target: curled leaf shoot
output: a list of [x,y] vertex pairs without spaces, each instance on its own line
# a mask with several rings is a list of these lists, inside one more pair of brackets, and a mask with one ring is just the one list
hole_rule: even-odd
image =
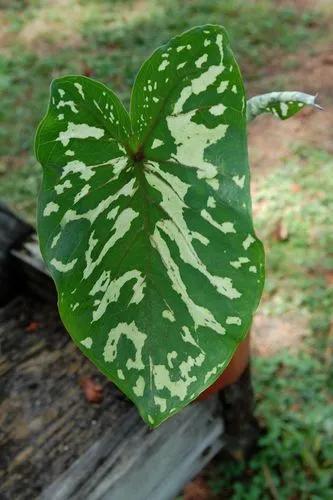
[[277,91],[255,96],[251,98],[247,101],[247,122],[251,122],[255,118],[261,114],[266,113],[271,113],[275,116],[283,120],[288,119],[302,109],[307,105],[322,110],[323,108],[316,103],[317,95],[310,95],[302,92],[294,91]]

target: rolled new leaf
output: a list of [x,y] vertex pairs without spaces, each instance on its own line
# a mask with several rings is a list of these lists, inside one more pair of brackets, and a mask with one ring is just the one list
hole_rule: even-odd
[[61,318],[74,341],[89,359],[135,403],[145,421],[152,426],[157,425],[192,401],[222,373],[239,344],[247,334],[262,292],[264,277],[264,257],[262,245],[255,235],[252,222],[247,155],[245,94],[238,66],[230,49],[227,35],[222,27],[209,25],[193,29],[171,40],[155,52],[142,66],[134,84],[129,115],[113,92],[102,84],[82,76],[67,76],[52,82],[49,109],[36,134],[36,155],[43,167],[43,180],[38,209],[38,230],[42,254],[56,283]]
[[318,109],[322,109],[315,101],[317,96],[310,95],[305,93],[294,91],[287,91],[285,92],[273,92],[255,96],[249,99],[247,103],[247,121],[250,122],[256,117],[263,113],[271,113],[275,116],[283,120],[288,119],[302,109],[307,105],[314,107]]

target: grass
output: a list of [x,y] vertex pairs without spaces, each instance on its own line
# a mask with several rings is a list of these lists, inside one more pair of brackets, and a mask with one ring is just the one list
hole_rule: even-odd
[[[260,310],[269,317],[282,315],[295,310],[308,316],[311,333],[296,352],[281,351],[269,358],[255,358],[253,362],[255,391],[257,398],[257,416],[265,432],[260,440],[258,453],[248,462],[238,462],[217,458],[204,473],[212,492],[212,498],[231,498],[236,500],[288,499],[327,500],[333,497],[333,371],[331,362],[333,350],[333,331],[331,323],[333,304],[332,270],[333,266],[333,234],[330,230],[333,207],[333,158],[329,155],[316,150],[303,148],[296,151],[294,158],[281,168],[259,181],[254,201],[257,212],[256,225],[265,242],[267,259],[267,284]],[[282,222],[287,229],[288,238],[282,241],[276,237],[275,227]]]
[[[273,66],[280,65],[283,82],[283,70],[296,63],[287,56],[298,49],[310,53],[315,45],[323,41],[330,19],[321,15],[319,10],[299,8],[294,2],[262,0],[244,2],[240,0],[164,0],[126,0],[36,1],[24,2],[15,0],[0,9],[0,21],[3,27],[0,45],[0,84],[1,102],[0,117],[2,124],[0,131],[0,198],[33,222],[41,171],[34,158],[32,148],[35,129],[46,108],[50,81],[57,76],[70,73],[80,73],[98,79],[111,86],[128,106],[129,92],[139,66],[152,50],[171,36],[196,24],[219,23],[226,25],[235,52],[248,83],[270,75]],[[298,149],[285,166],[261,179],[256,187],[255,202],[257,228],[266,245],[268,276],[261,311],[269,317],[280,316],[292,311],[306,314],[312,334],[304,342],[299,353],[283,352],[268,358],[256,359],[254,363],[254,381],[258,399],[257,416],[267,432],[261,438],[259,452],[248,463],[227,462],[218,457],[204,473],[215,498],[256,499],[325,500],[333,497],[333,445],[332,374],[333,333],[331,324],[333,268],[331,217],[333,206],[333,160],[328,154],[303,147]],[[278,238],[276,228],[282,224],[288,239]]]
[[[291,160],[281,169],[259,182],[254,200],[256,208],[256,224],[261,237],[265,242],[266,253],[270,272],[269,281],[266,287],[266,300],[262,305],[262,310],[268,314],[282,314],[305,307],[313,315],[321,314],[321,324],[328,327],[330,322],[330,308],[333,302],[333,291],[330,283],[333,264],[333,233],[329,230],[333,208],[333,180],[332,176],[333,164],[332,157],[327,153],[304,147],[296,151],[295,158]],[[274,231],[278,224],[283,226],[288,235],[288,241],[277,241]],[[283,291],[284,300],[280,300]]]
[[304,352],[294,355],[284,352],[269,359],[257,359],[255,363],[255,386],[257,397],[257,414],[261,423],[266,429],[266,433],[261,437],[257,454],[246,463],[215,459],[207,473],[207,479],[213,493],[218,498],[231,498],[237,500],[288,499],[328,500],[332,498],[333,492],[332,480],[333,460],[332,436],[333,431],[332,384],[327,371],[327,361],[316,347],[310,352]]
[[283,62],[284,55],[300,46],[311,48],[313,43],[323,37],[328,19],[323,19],[315,9],[301,12],[295,7],[264,0],[245,2],[238,0],[221,1],[217,0],[194,0],[184,2],[180,0],[139,0],[133,1],[71,0],[67,2],[33,1],[23,3],[17,0],[0,9],[3,33],[0,49],[0,83],[1,103],[0,118],[3,125],[0,131],[0,197],[34,222],[36,192],[40,179],[40,170],[34,166],[33,139],[36,127],[46,109],[50,81],[60,75],[78,73],[96,78],[111,86],[121,97],[128,107],[130,89],[137,71],[144,59],[158,46],[170,37],[195,25],[207,23],[220,23],[227,27],[231,41],[247,80],[269,73],[271,63],[278,58]]

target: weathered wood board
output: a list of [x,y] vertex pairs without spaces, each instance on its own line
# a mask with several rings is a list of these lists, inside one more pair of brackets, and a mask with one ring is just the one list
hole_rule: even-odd
[[[149,430],[139,417],[134,407],[79,351],[71,341],[60,322],[55,304],[56,296],[54,286],[41,258],[35,233],[31,227],[0,204],[0,400],[0,500],[82,500],[171,500],[181,489],[221,448],[236,456],[241,457],[252,451],[259,434],[258,425],[253,416],[253,396],[249,366],[236,384],[224,389],[217,398],[191,405],[153,431]],[[80,386],[83,378],[99,382],[103,388],[103,401],[98,404],[88,403]]]
[[[133,411],[132,405],[119,392],[115,387],[98,374],[96,369],[75,347],[61,325],[55,307],[39,302],[18,298],[0,311],[0,457],[0,493],[11,499],[32,499],[63,472],[107,430],[116,433],[122,420]],[[100,382],[104,389],[104,401],[99,405],[92,405],[86,401],[79,383],[83,377],[90,377]]]
[[[40,497],[46,500],[89,499],[136,500],[171,499],[194,474],[222,447],[222,420],[215,412],[216,400],[192,405],[154,431],[149,430],[142,422],[133,406],[114,386],[98,373],[94,366],[78,351],[61,325],[53,305],[19,297],[0,310],[0,499],[29,500]],[[103,385],[104,398],[102,404],[96,405],[87,402],[80,386],[81,377],[90,377]]]
[[136,416],[122,423],[116,436],[109,431],[91,448],[63,475],[40,496],[41,500],[87,499],[92,500],[166,500],[173,499],[181,489],[222,447],[222,421],[215,412],[216,400],[206,403],[195,403],[154,431],[150,431]]
[[22,242],[30,236],[33,232],[33,228],[13,213],[0,201],[0,306],[7,301],[9,297],[13,297],[18,288],[20,288],[17,276],[15,264],[10,252],[15,249],[20,247]]

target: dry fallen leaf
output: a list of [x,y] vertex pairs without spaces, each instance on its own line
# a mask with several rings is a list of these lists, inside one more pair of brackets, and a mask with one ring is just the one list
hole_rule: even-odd
[[103,400],[103,388],[99,383],[95,382],[89,377],[81,378],[80,385],[84,393],[86,399],[89,403],[98,404],[102,402]]
[[35,321],[32,321],[26,326],[25,331],[29,333],[35,332],[40,326],[40,324],[39,323]]
[[295,183],[294,182],[291,186],[291,191],[295,193],[298,192],[302,191],[301,190],[301,186],[299,184]]
[[325,271],[325,278],[327,282],[327,284],[331,286],[333,283],[333,270],[329,270]]
[[202,477],[198,477],[192,481],[185,486],[183,494],[183,500],[213,500],[214,496],[208,485]]
[[283,221],[281,220],[279,220],[276,225],[273,231],[272,235],[276,241],[287,241],[289,237],[289,235],[287,227]]
[[322,63],[325,65],[333,65],[333,54],[326,54],[322,59]]
[[91,77],[93,73],[92,69],[90,67],[86,66],[85,66],[83,70],[83,75],[89,77]]

